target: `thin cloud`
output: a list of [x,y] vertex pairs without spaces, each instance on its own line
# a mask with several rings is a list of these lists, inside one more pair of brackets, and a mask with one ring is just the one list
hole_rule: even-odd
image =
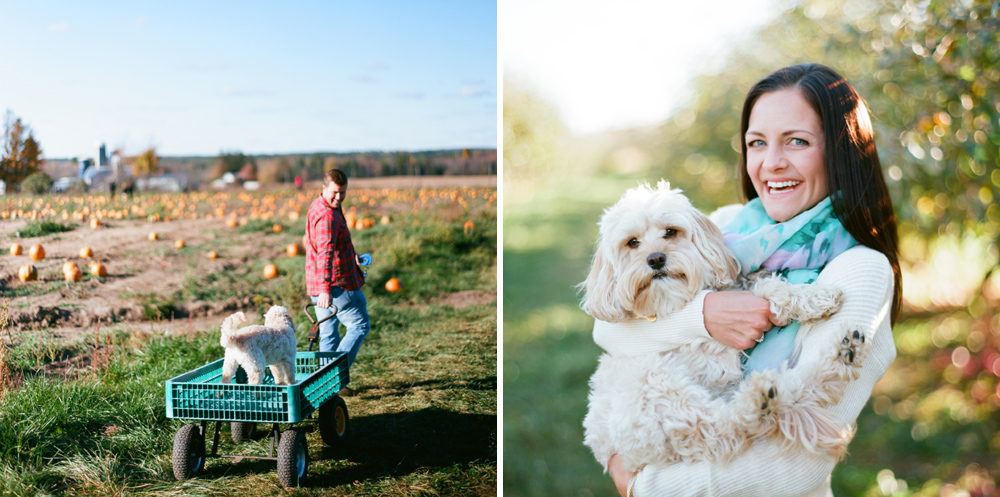
[[139,15],[141,16],[138,16],[134,23],[135,28],[138,29],[142,28],[146,23],[147,19],[148,18],[144,15]]
[[274,94],[274,92],[260,89],[250,89],[237,86],[228,85],[221,88],[219,94],[226,97],[248,97],[269,96]]
[[401,92],[397,94],[397,96],[404,99],[419,100],[424,99],[424,92],[417,90],[412,89],[408,89]]
[[477,98],[491,95],[486,89],[466,86],[453,95],[459,98]]
[[70,30],[70,25],[67,21],[63,20],[52,24],[47,25],[47,32],[54,33],[65,32]]
[[194,68],[199,71],[203,71],[207,72],[212,71],[221,71],[228,70],[229,66],[228,62],[222,61],[215,61],[203,60],[198,62],[194,66]]

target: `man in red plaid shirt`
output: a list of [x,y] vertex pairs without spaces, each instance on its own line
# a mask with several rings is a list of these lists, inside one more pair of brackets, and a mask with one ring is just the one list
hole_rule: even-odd
[[[338,309],[334,317],[320,324],[320,352],[339,351],[348,353],[348,366],[352,365],[361,346],[370,329],[366,298],[361,290],[364,279],[342,209],[342,204],[347,194],[347,177],[341,170],[333,169],[325,173],[322,193],[310,206],[307,216],[306,273],[307,293],[316,305],[317,320],[321,320],[332,313],[331,304]],[[347,331],[342,341],[339,332],[340,322],[345,325]],[[352,395],[353,391],[347,389],[342,394]]]

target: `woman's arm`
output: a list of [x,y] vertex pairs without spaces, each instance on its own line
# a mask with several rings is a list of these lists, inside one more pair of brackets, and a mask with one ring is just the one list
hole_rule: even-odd
[[653,322],[640,318],[620,323],[608,323],[596,319],[594,330],[594,341],[611,354],[638,354],[652,351],[663,352],[700,340],[713,339],[727,346],[742,350],[750,348],[763,333],[771,329],[775,319],[768,301],[746,291],[728,291],[714,292],[705,290],[680,311],[668,316],[659,317]]
[[[863,365],[860,378],[850,383],[840,401],[830,409],[852,425],[869,398],[873,385],[882,377],[895,357],[895,350],[892,339],[889,308],[891,304],[893,285],[892,271],[887,260],[879,252],[863,247],[856,247],[843,253],[828,265],[815,283],[834,286],[844,291],[845,298],[843,308],[828,321],[816,325],[803,340],[803,350],[798,366],[784,374],[795,374],[797,369],[808,370],[807,366],[837,352],[828,349],[845,322],[862,327],[868,338],[871,349]],[[761,441],[726,464],[710,463],[680,463],[664,466],[649,465],[638,473],[633,490],[637,497],[664,495],[679,496],[803,496],[824,487],[836,462],[833,458],[802,451],[787,453],[774,444]]]
[[670,315],[659,317],[652,322],[642,318],[616,323],[611,323],[595,320],[593,335],[595,343],[611,354],[633,355],[655,351],[666,351],[701,340],[712,339],[706,330],[702,313],[703,301],[710,291],[706,290],[701,292],[683,309]]

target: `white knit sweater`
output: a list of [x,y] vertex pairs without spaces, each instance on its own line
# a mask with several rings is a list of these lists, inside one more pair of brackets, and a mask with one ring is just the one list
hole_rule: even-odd
[[[758,442],[726,464],[703,462],[647,466],[639,472],[633,490],[636,497],[669,496],[673,497],[704,496],[820,497],[830,495],[830,476],[836,461],[830,457],[799,451],[789,454],[766,442]],[[896,355],[890,324],[890,310],[893,293],[893,274],[888,260],[880,252],[861,246],[857,246],[844,252],[828,264],[820,274],[816,283],[841,288],[845,297],[842,309],[828,321],[817,325],[804,340],[799,365],[817,361],[824,355],[833,353],[816,344],[830,344],[841,331],[840,324],[846,322],[864,325],[871,348],[863,365],[860,378],[849,384],[842,399],[831,410],[853,424],[866,403],[876,382],[881,379]],[[667,350],[684,344],[711,339],[704,325],[703,304],[707,291],[701,293],[681,311],[653,322],[641,319],[620,323],[595,322],[594,341],[611,354],[633,354]],[[785,374],[794,374],[797,367]]]

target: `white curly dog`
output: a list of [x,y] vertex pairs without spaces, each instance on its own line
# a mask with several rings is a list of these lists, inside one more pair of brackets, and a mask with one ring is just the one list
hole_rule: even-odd
[[225,319],[221,328],[221,345],[226,348],[222,374],[222,383],[230,383],[238,366],[242,366],[247,375],[249,385],[262,385],[265,369],[269,364],[276,385],[289,385],[295,383],[295,368],[296,347],[295,326],[290,317],[288,310],[281,306],[272,306],[265,315],[265,325],[255,325],[243,326],[248,320],[243,312],[236,312]]
[[[773,437],[789,449],[796,447],[841,458],[854,430],[826,408],[840,399],[848,381],[856,378],[866,349],[860,327],[847,327],[838,343],[831,343],[830,359],[817,367],[754,372],[743,378],[740,351],[710,339],[671,350],[632,356],[603,354],[590,381],[589,410],[584,420],[585,442],[605,469],[612,454],[622,455],[624,467],[632,472],[646,464],[704,460],[725,461],[745,449],[752,440]],[[720,290],[742,285],[769,301],[782,324],[795,319],[803,323],[796,340],[796,350],[810,327],[807,323],[829,316],[839,310],[843,298],[839,290],[815,285],[791,285],[777,276],[757,275],[747,281],[740,277],[739,264],[724,243],[720,228],[663,180],[654,189],[645,184],[626,192],[619,202],[605,211],[599,223],[599,238],[590,273],[584,283],[585,293],[581,307],[598,320],[613,322],[668,315],[683,308],[703,289]]]

